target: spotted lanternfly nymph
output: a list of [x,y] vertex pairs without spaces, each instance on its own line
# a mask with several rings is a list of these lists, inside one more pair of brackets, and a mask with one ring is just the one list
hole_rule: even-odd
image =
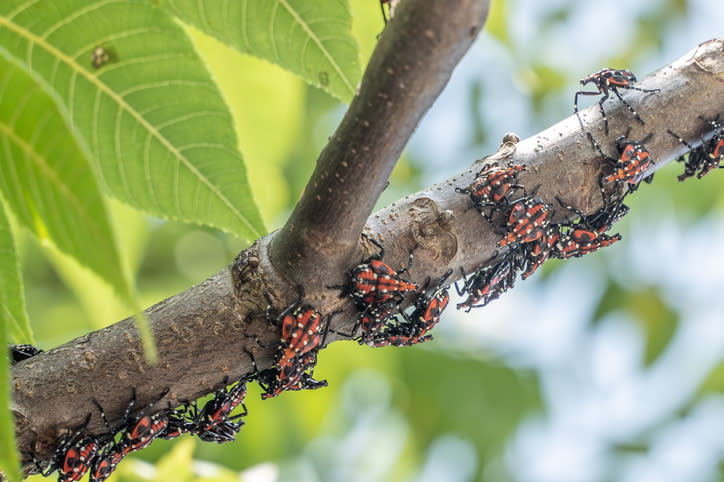
[[586,77],[579,82],[584,86],[592,82],[598,90],[594,92],[590,91],[580,91],[576,92],[574,100],[574,112],[578,118],[579,122],[583,128],[582,122],[578,110],[578,99],[579,95],[603,95],[599,101],[599,107],[604,122],[606,135],[608,133],[608,122],[603,105],[604,101],[609,98],[609,91],[612,91],[643,126],[644,122],[638,114],[621,96],[618,90],[618,88],[636,90],[647,93],[658,93],[660,89],[642,89],[633,85],[637,80],[634,74],[627,70],[619,70],[607,68]]
[[522,243],[535,241],[542,236],[553,215],[553,210],[542,199],[525,197],[518,199],[511,204],[511,208],[507,223],[507,231],[505,237],[496,243],[500,247],[513,243]]
[[[241,379],[230,391],[225,387],[215,392],[214,397],[205,404],[199,412],[194,402],[192,406],[192,422],[188,430],[204,441],[221,443],[235,440],[235,435],[243,425],[244,421],[233,421],[247,415],[247,410],[243,402],[246,395],[246,379]],[[243,412],[231,417],[231,412],[238,406],[243,406]]]
[[456,192],[469,194],[474,206],[479,210],[491,206],[496,207],[508,205],[509,196],[517,189],[523,189],[523,186],[516,184],[518,174],[526,169],[526,165],[521,165],[506,167],[500,167],[498,163],[494,162],[478,172],[472,184],[465,188],[456,188]]
[[670,130],[666,131],[675,137],[690,150],[686,159],[682,156],[677,159],[678,162],[685,162],[685,172],[677,177],[680,182],[696,174],[697,178],[700,179],[711,171],[711,170],[724,167],[720,165],[724,158],[724,125],[719,120],[719,115],[713,120],[708,120],[700,116],[699,117],[710,125],[714,129],[714,134],[710,140],[701,144],[695,148],[676,134]]
[[654,164],[650,156],[644,145],[653,136],[653,132],[639,142],[627,138],[628,133],[617,137],[615,143],[616,147],[619,152],[619,157],[618,159],[607,156],[596,142],[591,134],[587,133],[592,144],[599,154],[614,165],[614,173],[602,176],[601,181],[601,185],[612,183],[625,183],[628,187],[628,192],[634,192],[638,187],[639,183],[643,180],[650,183],[654,174],[644,177],[646,170]]
[[32,357],[44,351],[32,345],[28,344],[20,344],[16,345],[10,344],[8,346],[10,352],[11,358],[11,364],[14,364]]
[[396,305],[402,302],[406,293],[417,290],[418,286],[414,283],[404,280],[400,275],[409,270],[413,260],[413,253],[409,256],[408,266],[398,272],[381,260],[384,256],[384,248],[375,240],[367,238],[380,249],[379,253],[372,256],[352,269],[349,273],[349,278],[347,284],[343,286],[336,286],[330,287],[341,289],[354,300],[356,305],[360,312],[367,313],[372,309],[382,310],[385,305]]
[[58,480],[62,482],[71,482],[80,480],[89,469],[99,449],[99,443],[94,438],[83,435],[91,417],[90,413],[81,428],[76,432],[65,436],[59,444],[49,466],[43,474],[46,477],[56,470],[59,472]]

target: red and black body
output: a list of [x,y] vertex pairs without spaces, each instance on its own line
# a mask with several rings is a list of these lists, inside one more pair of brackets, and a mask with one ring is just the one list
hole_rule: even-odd
[[60,442],[51,460],[50,464],[42,474],[45,478],[57,470],[59,474],[57,479],[62,482],[70,482],[80,480],[90,468],[100,449],[100,442],[92,437],[85,435],[85,432],[91,417],[90,413],[86,418],[84,423],[80,429],[74,433],[67,434]]
[[457,192],[468,194],[473,202],[473,206],[482,212],[482,209],[491,206],[495,208],[504,207],[509,204],[509,197],[517,189],[523,189],[525,188],[517,183],[517,178],[519,173],[527,169],[525,165],[521,165],[506,167],[501,167],[496,161],[478,172],[473,182],[466,188],[456,188]]
[[521,275],[521,279],[526,279],[532,275],[550,256],[554,246],[560,237],[560,233],[558,225],[551,225],[544,230],[542,236],[535,241],[521,245],[522,257],[522,261],[525,265],[525,269]]
[[507,231],[505,237],[496,243],[500,247],[513,243],[526,243],[538,240],[543,234],[553,215],[553,211],[548,204],[541,199],[528,197],[524,198],[520,198],[512,202],[506,227]]
[[627,193],[635,191],[642,180],[650,183],[652,179],[653,175],[645,176],[646,171],[654,164],[647,150],[644,145],[654,134],[649,134],[646,138],[640,141],[629,140],[626,135],[620,136],[616,138],[615,144],[619,154],[619,158],[613,158],[606,155],[590,133],[587,134],[592,144],[599,154],[614,165],[614,170],[611,174],[602,176],[601,181],[602,190],[605,184],[616,183],[617,185],[622,183],[628,185]]
[[[192,404],[191,421],[188,431],[198,436],[201,440],[206,441],[221,443],[235,440],[235,435],[240,429],[244,421],[234,421],[249,414],[243,401],[246,395],[246,380],[240,380],[230,391],[225,387],[215,392],[214,397],[207,402],[201,410],[197,410],[196,404]],[[232,416],[232,411],[239,406],[243,407],[243,412]]]
[[637,81],[635,75],[631,72],[627,70],[620,70],[607,68],[589,75],[579,82],[584,86],[592,82],[598,91],[577,91],[574,98],[574,112],[578,118],[579,122],[583,128],[578,109],[578,99],[579,95],[602,95],[599,104],[600,111],[605,124],[605,131],[608,135],[608,120],[605,114],[603,104],[608,97],[611,90],[643,126],[644,122],[639,115],[621,96],[618,89],[627,89],[636,90],[647,93],[656,93],[660,91],[659,89],[642,89],[634,85]]
[[435,291],[431,296],[423,294],[416,300],[415,307],[412,313],[408,315],[401,311],[400,314],[404,321],[400,323],[397,318],[393,317],[396,323],[387,325],[385,331],[367,340],[367,344],[375,347],[390,346],[410,346],[431,340],[432,336],[427,333],[439,322],[442,313],[449,303],[449,294],[447,289],[443,288]]
[[714,169],[723,168],[720,164],[724,159],[724,125],[719,120],[719,115],[713,120],[708,120],[700,116],[700,118],[709,124],[713,129],[713,135],[710,140],[702,143],[695,148],[676,134],[670,130],[667,131],[676,138],[689,149],[688,156],[686,159],[683,155],[676,160],[679,162],[685,162],[685,172],[677,177],[680,182],[695,175],[700,179]]
[[462,289],[455,285],[459,295],[468,294],[468,298],[464,302],[457,305],[457,309],[466,308],[468,312],[473,308],[483,307],[514,286],[515,279],[520,268],[521,259],[517,251],[511,250],[507,255],[497,262],[481,269],[466,279],[463,273],[464,284]]

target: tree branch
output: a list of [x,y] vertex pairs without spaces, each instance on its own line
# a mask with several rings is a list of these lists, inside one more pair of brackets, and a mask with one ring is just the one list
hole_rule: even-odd
[[[261,370],[271,365],[275,348],[261,348],[253,337],[269,342],[279,339],[279,331],[265,320],[264,291],[273,292],[275,309],[282,309],[296,297],[289,290],[287,263],[271,262],[269,248],[284,231],[264,237],[239,255],[231,265],[207,280],[146,310],[159,347],[159,363],[152,366],[144,362],[138,335],[129,318],[15,365],[13,369],[14,405],[20,447],[28,473],[33,471],[32,454],[41,460],[48,460],[56,446],[57,437],[70,426],[79,426],[88,413],[97,413],[90,399],[99,399],[111,420],[119,419],[130,398],[132,387],[137,389],[139,406],[153,401],[167,386],[171,390],[167,398],[174,404],[180,400],[193,399],[222,386],[226,377],[231,382],[251,372],[251,363],[243,349],[251,349]],[[707,133],[708,127],[698,116],[712,118],[724,111],[724,38],[706,42],[670,65],[641,80],[639,86],[646,89],[661,88],[659,95],[623,90],[626,100],[635,107],[647,124],[642,127],[617,100],[607,101],[606,110],[612,132],[605,137],[597,104],[581,112],[585,126],[608,154],[614,155],[613,139],[632,126],[631,139],[642,139],[650,132],[657,133],[647,145],[658,169],[682,153],[685,148],[665,130],[670,129],[688,139],[695,139]],[[385,243],[387,263],[401,266],[414,245],[418,247],[410,276],[421,284],[429,277],[437,280],[447,269],[475,271],[493,254],[498,235],[470,204],[470,199],[453,188],[469,185],[480,166],[479,160],[463,173],[388,206],[367,219],[366,229]],[[511,160],[529,165],[519,181],[530,188],[541,184],[538,195],[553,205],[556,194],[588,214],[602,207],[598,181],[602,172],[611,170],[585,138],[575,116],[571,116],[537,135],[519,142]],[[357,312],[349,299],[339,297],[339,290],[324,289],[308,293],[306,300],[326,314],[344,310],[332,319],[332,328],[344,331],[354,320]],[[344,267],[327,273],[307,272],[298,264],[292,279],[306,286],[307,277],[317,276],[316,284],[333,284],[327,280],[344,280]],[[103,423],[94,415],[88,429],[90,433],[104,434]],[[363,256],[350,252],[346,267],[358,263]],[[329,243],[320,242],[321,247],[308,248],[326,255]],[[561,222],[569,213],[560,208],[554,220]],[[307,243],[316,243],[319,239],[303,235]],[[289,250],[302,241],[283,243]],[[324,375],[324,357],[322,353],[319,374]],[[334,144],[345,144],[338,131]],[[340,337],[329,334],[328,343]],[[367,188],[380,190],[376,182]],[[292,259],[289,254],[275,259]],[[285,274],[278,272],[281,263]],[[249,403],[252,414],[254,402]]]
[[359,252],[359,235],[407,142],[420,120],[448,82],[453,70],[479,33],[487,15],[488,0],[460,0],[452,8],[448,2],[436,0],[420,0],[415,2],[402,2],[381,36],[368,65],[359,90],[340,125],[319,157],[316,168],[303,195],[285,226],[272,242],[272,257],[280,273],[291,282],[304,282],[309,291],[322,291],[326,285],[342,282],[341,274],[351,267],[352,255]]

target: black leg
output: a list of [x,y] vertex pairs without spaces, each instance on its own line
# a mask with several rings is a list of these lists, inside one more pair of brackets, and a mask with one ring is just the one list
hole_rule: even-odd
[[[604,121],[605,133],[607,136],[608,134],[608,122],[603,105],[604,102],[609,98],[609,94],[608,89],[603,89],[603,96],[599,101],[599,106],[602,117]],[[612,89],[618,94],[615,88],[613,86]]]
[[600,88],[598,92],[582,91],[576,92],[574,99],[574,112],[578,118],[581,129],[584,130],[583,126],[582,121],[579,114],[578,107],[577,102],[578,104],[578,96],[581,95],[600,95],[601,92]]
[[633,107],[624,100],[618,91],[615,87],[611,87],[611,89],[628,109],[642,125],[646,124],[644,122],[638,114],[633,108]]

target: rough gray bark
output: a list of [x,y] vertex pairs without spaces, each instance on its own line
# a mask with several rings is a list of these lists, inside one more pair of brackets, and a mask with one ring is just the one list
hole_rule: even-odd
[[[408,137],[483,24],[487,2],[469,0],[453,12],[446,8],[435,10],[433,0],[423,14],[404,7],[415,2],[403,2],[379,43],[385,54],[376,53],[349,113],[321,156],[302,201],[284,229],[258,240],[229,266],[207,280],[146,310],[158,345],[159,362],[152,366],[144,361],[138,333],[129,318],[20,363],[13,368],[14,408],[17,420],[18,441],[27,472],[33,472],[32,456],[48,461],[62,432],[81,424],[88,413],[98,413],[90,399],[100,400],[110,420],[119,419],[128,403],[133,387],[138,391],[138,407],[151,402],[168,386],[170,393],[160,405],[198,397],[251,372],[250,358],[243,350],[251,350],[260,369],[270,367],[275,347],[262,348],[254,339],[269,343],[279,339],[279,331],[266,321],[264,292],[269,292],[277,312],[296,299],[296,284],[306,286],[305,300],[325,314],[342,311],[332,319],[332,328],[347,332],[357,314],[351,302],[326,286],[344,282],[344,273],[375,248],[358,240],[361,229],[384,242],[388,264],[402,267],[414,245],[418,247],[409,277],[423,284],[427,278],[438,279],[447,269],[475,271],[493,254],[499,236],[455,188],[469,185],[480,166],[479,162],[453,178],[409,196],[370,216],[370,211]],[[712,118],[724,110],[724,38],[700,45],[680,59],[645,78],[638,84],[644,89],[661,88],[661,94],[621,91],[647,123],[642,127],[616,99],[606,102],[611,131],[606,138],[596,104],[581,113],[586,129],[592,132],[605,151],[614,154],[613,139],[632,125],[631,139],[639,139],[654,131],[657,135],[647,144],[657,169],[683,152],[683,146],[665,131],[671,129],[690,140],[705,134],[708,127],[697,116]],[[538,195],[554,205],[556,194],[589,214],[602,207],[598,179],[610,166],[592,148],[573,115],[537,135],[518,142],[512,160],[530,166],[520,177],[521,184],[531,187],[541,184]],[[417,104],[404,86],[434,90]],[[104,426],[95,414],[88,428],[90,433],[104,433]],[[439,56],[419,51],[420,42],[433,42]],[[392,76],[386,55],[398,59]],[[320,353],[319,377],[324,378],[324,352]],[[555,221],[560,221],[568,214],[559,208]],[[341,336],[330,334],[328,343]]]

